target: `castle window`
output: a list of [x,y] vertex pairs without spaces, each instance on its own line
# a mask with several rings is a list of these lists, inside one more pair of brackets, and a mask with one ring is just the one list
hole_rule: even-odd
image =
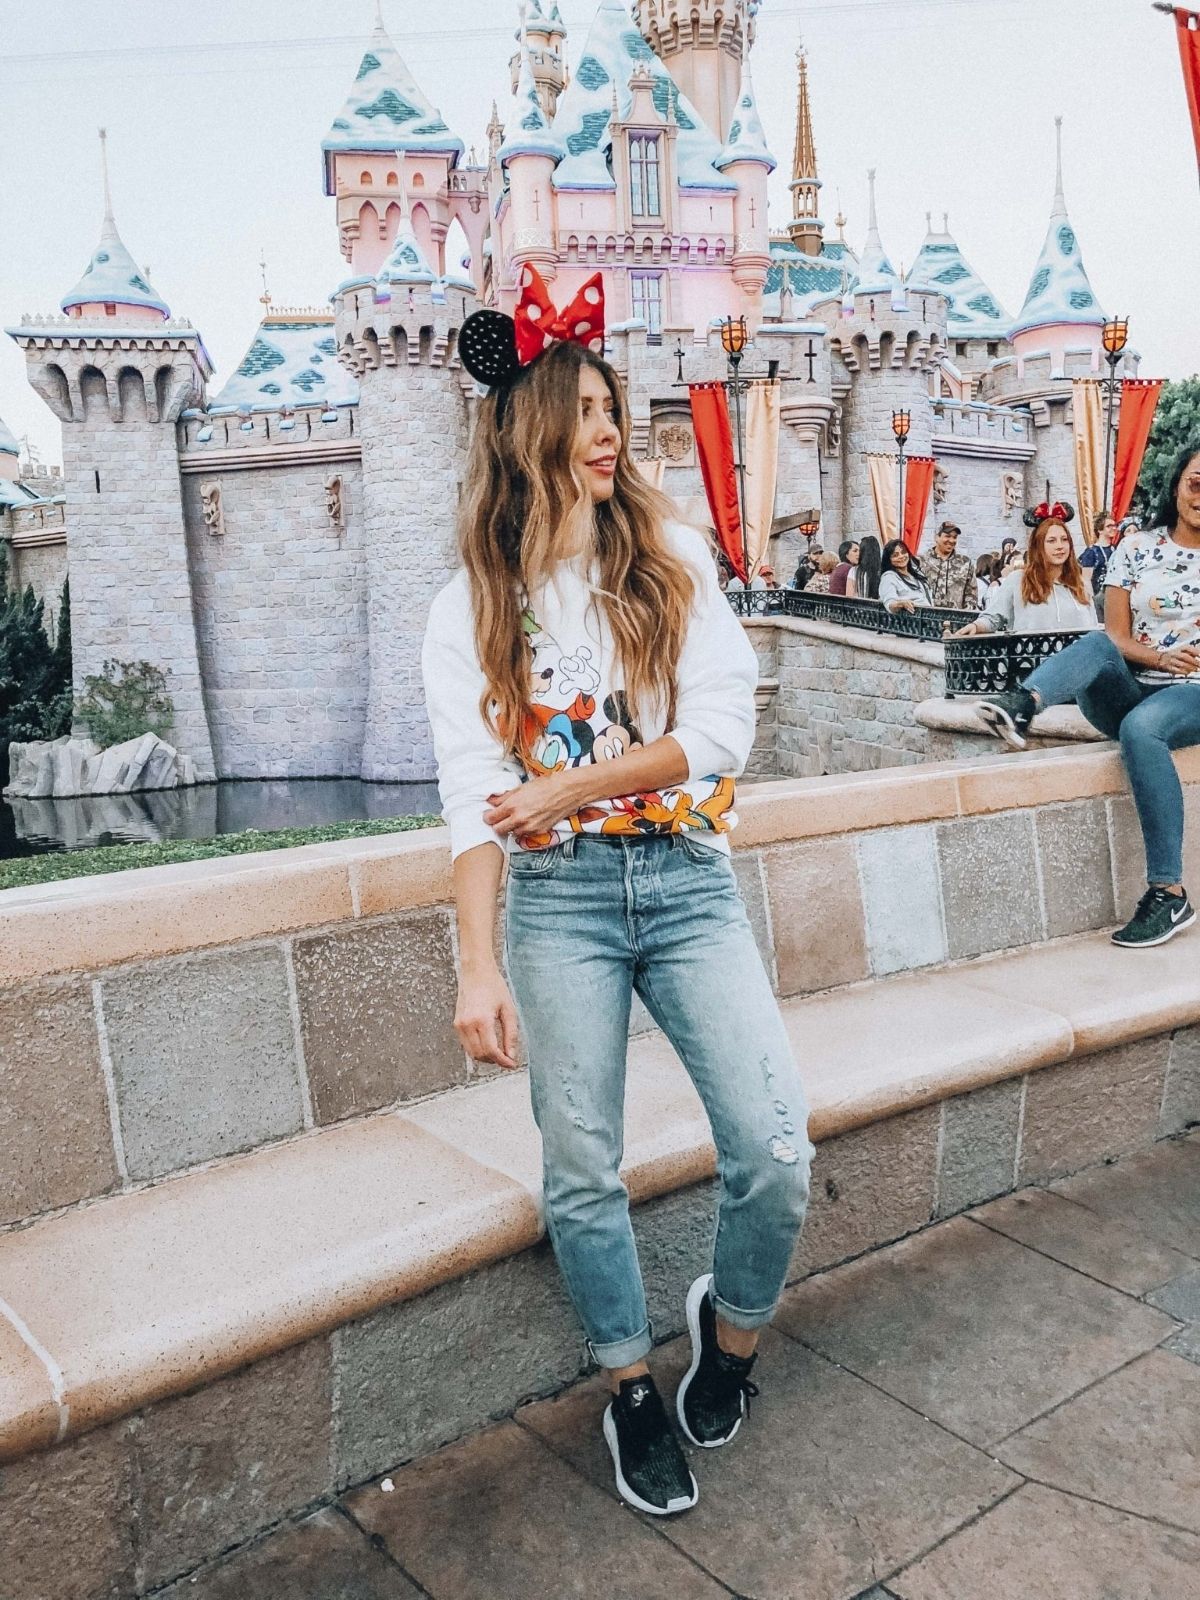
[[398,187],[399,180],[397,172],[388,172],[386,179],[386,183],[387,187],[392,188]]
[[958,341],[955,346],[956,356],[962,358],[967,356],[968,352],[968,346],[966,342]]
[[994,358],[998,357],[999,351],[999,347],[998,342],[989,342],[987,345],[987,353],[990,358]]
[[630,135],[629,150],[630,162],[632,215],[636,217],[658,217],[662,214],[660,143],[658,136],[641,134]]
[[116,307],[115,303],[104,303],[104,312],[106,316],[116,316]]
[[360,175],[360,187],[371,187],[373,184],[373,177],[370,172],[363,170]]
[[663,329],[663,278],[661,273],[633,273],[631,279],[632,315],[646,323],[650,340],[661,340]]

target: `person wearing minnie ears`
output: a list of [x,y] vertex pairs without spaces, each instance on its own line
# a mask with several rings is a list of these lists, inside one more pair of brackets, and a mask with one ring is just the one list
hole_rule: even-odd
[[[753,745],[757,672],[754,652],[719,588],[714,557],[701,534],[671,521],[672,504],[643,481],[630,458],[628,406],[616,373],[591,347],[603,341],[602,281],[597,273],[560,315],[534,268],[525,267],[515,320],[484,310],[465,321],[458,345],[464,367],[490,390],[479,400],[459,518],[460,569],[433,603],[423,649],[423,673],[453,862],[460,965],[455,1031],[473,1059],[513,1070],[524,1037],[534,1115],[542,1136],[546,1228],[593,1357],[607,1372],[612,1396],[601,1423],[624,1501],[655,1516],[686,1511],[699,1490],[647,1364],[653,1340],[621,1168],[628,1025],[635,991],[678,1052],[705,1105],[717,1150],[720,1193],[713,1270],[693,1282],[685,1304],[693,1357],[674,1406],[684,1437],[703,1449],[727,1444],[746,1416],[759,1330],[772,1319],[807,1207],[810,1159],[805,1098],[782,1019],[737,889],[730,856],[735,784]],[[493,921],[505,861],[509,990],[494,952]]]
[[1127,536],[1110,555],[1106,573],[1105,632],[1091,632],[1036,669],[1017,690],[987,697],[978,708],[985,723],[1008,744],[1021,749],[1032,718],[1046,706],[1076,702],[1089,721],[1107,737],[1119,740],[1143,834],[1148,884],[1131,920],[1113,935],[1113,942],[1129,949],[1161,945],[1196,921],[1183,881],[1184,798],[1171,752],[1200,742],[1200,446],[1185,449],[1175,466],[1155,530]]

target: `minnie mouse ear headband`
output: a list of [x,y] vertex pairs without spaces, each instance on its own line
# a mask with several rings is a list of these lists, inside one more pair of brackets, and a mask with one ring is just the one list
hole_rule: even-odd
[[603,276],[598,272],[588,279],[567,307],[560,313],[551,301],[544,281],[534,265],[527,265],[521,269],[521,294],[514,318],[490,309],[477,311],[466,319],[459,334],[458,349],[464,368],[479,382],[493,388],[508,383],[545,351],[551,342],[574,342],[588,348],[601,348],[605,337]]
[[1052,504],[1044,502],[1035,507],[1025,511],[1023,521],[1031,528],[1035,528],[1045,521],[1055,521],[1067,525],[1075,518],[1075,509],[1068,503],[1059,501]]

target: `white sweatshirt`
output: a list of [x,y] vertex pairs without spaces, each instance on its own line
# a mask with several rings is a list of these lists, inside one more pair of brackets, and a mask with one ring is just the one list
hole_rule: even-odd
[[1062,583],[1055,584],[1047,601],[1039,604],[1026,604],[1021,595],[1022,572],[1018,570],[1009,574],[987,598],[986,607],[977,624],[986,631],[1046,632],[1089,631],[1100,626],[1094,604],[1090,600],[1080,603]]
[[[692,528],[669,523],[666,532],[674,549],[697,575],[695,606],[677,669],[676,722],[668,731],[663,707],[628,708],[615,667],[613,641],[599,601],[592,600],[598,569],[582,558],[564,564],[526,611],[524,621],[530,656],[533,715],[542,730],[533,742],[534,774],[617,758],[635,745],[648,745],[669,731],[688,761],[688,780],[673,789],[593,803],[558,825],[553,834],[527,837],[524,848],[543,848],[578,832],[634,837],[684,832],[728,854],[728,833],[736,824],[733,781],[743,771],[753,745],[758,668],[754,650],[718,585],[715,565],[704,538]],[[466,571],[461,569],[433,602],[423,645],[422,666],[428,713],[433,732],[444,818],[450,828],[452,858],[486,841],[505,847],[505,840],[483,821],[489,795],[508,792],[528,776],[485,725],[479,707],[485,684],[474,643],[474,629]]]

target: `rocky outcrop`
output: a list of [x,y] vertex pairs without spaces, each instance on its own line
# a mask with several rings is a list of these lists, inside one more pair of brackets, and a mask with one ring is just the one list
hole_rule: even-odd
[[172,789],[197,783],[194,762],[151,732],[103,750],[90,739],[66,736],[56,740],[14,743],[10,747],[10,782],[3,792],[6,798],[54,798],[128,793],[136,791]]

